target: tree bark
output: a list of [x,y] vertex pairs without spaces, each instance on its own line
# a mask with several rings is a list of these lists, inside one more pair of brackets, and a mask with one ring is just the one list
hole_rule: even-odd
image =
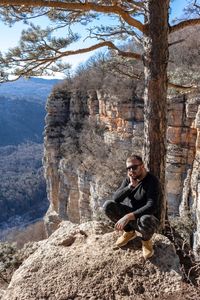
[[144,114],[144,134],[145,138],[144,149],[144,160],[148,169],[160,179],[161,189],[161,208],[160,206],[162,228],[164,225],[166,210],[165,187],[165,168],[166,146],[167,112],[167,79],[168,49],[168,37],[169,29],[168,20],[169,0],[150,0],[146,2],[146,10],[145,23],[146,21],[148,31],[144,38],[144,70],[145,78],[144,105],[145,109]]

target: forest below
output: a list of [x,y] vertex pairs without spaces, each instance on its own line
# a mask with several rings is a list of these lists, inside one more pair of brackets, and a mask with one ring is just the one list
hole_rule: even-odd
[[0,218],[0,228],[3,229],[27,223],[43,216],[48,206],[46,195],[46,187],[44,178],[42,165],[43,145],[39,144],[28,143],[15,146],[10,146],[0,147],[0,174],[1,178],[0,185],[0,209],[1,213]]
[[0,89],[0,113],[1,117],[0,124],[0,172],[1,176],[0,189],[0,229],[4,229],[29,223],[43,216],[47,210],[48,204],[46,193],[46,185],[43,173],[42,161],[43,153],[43,138],[45,111],[45,102],[53,86],[59,80],[48,80],[32,78],[28,80],[22,79],[12,83],[1,84]]

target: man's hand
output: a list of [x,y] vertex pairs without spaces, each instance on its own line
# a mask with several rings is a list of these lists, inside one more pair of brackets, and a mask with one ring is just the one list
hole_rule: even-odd
[[130,186],[134,187],[137,186],[138,182],[138,180],[133,178],[129,175],[130,181],[129,187]]
[[126,225],[127,225],[129,221],[134,220],[135,220],[135,217],[133,213],[128,213],[130,214],[126,214],[125,216],[118,220],[118,221],[115,225],[115,229],[119,231],[122,231]]

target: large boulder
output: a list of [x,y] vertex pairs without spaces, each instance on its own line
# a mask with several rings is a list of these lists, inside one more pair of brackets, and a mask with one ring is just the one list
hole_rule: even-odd
[[89,299],[93,300],[114,299],[118,300],[125,299],[163,299],[168,295],[179,292],[181,288],[181,276],[179,260],[171,243],[167,238],[156,233],[153,238],[154,242],[155,256],[148,261],[144,262],[142,258],[141,245],[141,241],[139,236],[125,247],[120,249],[113,246],[118,235],[112,228],[100,222],[89,222],[79,225],[74,224],[68,221],[63,221],[58,228],[48,239],[41,242],[39,248],[31,255],[24,262],[14,274],[8,287],[1,299],[4,300],[37,300],[47,299],[51,300],[78,299]]

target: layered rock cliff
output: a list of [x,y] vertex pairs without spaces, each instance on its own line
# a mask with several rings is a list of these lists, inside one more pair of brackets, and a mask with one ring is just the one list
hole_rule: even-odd
[[[109,199],[125,173],[124,162],[127,156],[132,153],[142,154],[143,134],[143,100],[136,97],[124,99],[105,90],[89,91],[86,95],[75,90],[71,91],[66,89],[57,89],[50,96],[47,103],[47,112],[45,134],[45,152],[44,161],[50,207],[45,219],[48,234],[52,233],[57,227],[59,222],[66,219],[76,223],[82,222],[89,219],[102,217],[100,208],[105,200]],[[166,174],[168,209],[170,215],[193,219],[195,226],[195,244],[197,248],[200,243],[200,222],[199,218],[200,206],[199,190],[200,186],[199,172],[200,152],[199,130],[200,126],[200,112],[199,108],[200,98],[196,96],[183,95],[169,99],[167,142],[168,141]]]
[[[135,99],[135,101],[120,101],[116,96],[110,97],[109,93],[90,91],[87,96],[81,95],[76,91],[71,92],[66,90],[61,94],[57,91],[49,97],[47,105],[47,112],[45,134],[45,152],[44,161],[48,195],[50,202],[50,207],[46,217],[47,231],[50,233],[54,230],[59,222],[66,219],[79,223],[92,218],[99,213],[99,209],[101,205],[111,194],[112,189],[107,189],[107,178],[117,187],[115,178],[118,178],[121,171],[117,164],[124,164],[124,160],[127,154],[134,151],[141,153],[142,143],[143,121],[143,103],[141,99]],[[124,166],[120,168],[124,170]]]

